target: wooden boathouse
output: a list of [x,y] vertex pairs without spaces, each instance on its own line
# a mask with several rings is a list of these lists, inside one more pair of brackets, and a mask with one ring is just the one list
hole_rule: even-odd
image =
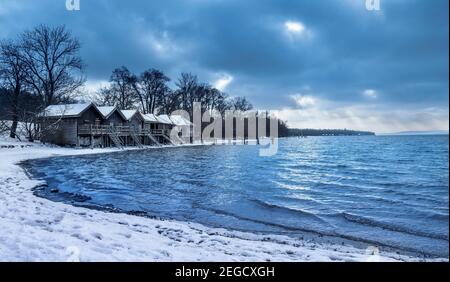
[[[136,110],[121,110],[116,107],[99,107],[92,103],[79,104],[54,105],[47,107],[41,115],[39,120],[40,128],[48,128],[51,124],[55,129],[43,131],[41,138],[41,142],[66,146],[87,147],[108,147],[113,146],[121,148],[125,146],[134,146],[172,144],[174,143],[170,138],[170,130],[177,124],[172,121],[169,115],[164,115],[158,116],[151,114],[143,114]],[[183,123],[190,123],[188,120]]]

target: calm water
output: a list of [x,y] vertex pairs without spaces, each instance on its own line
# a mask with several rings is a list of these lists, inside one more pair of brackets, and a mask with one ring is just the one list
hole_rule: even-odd
[[[320,137],[301,139],[293,138],[280,141],[278,154],[272,157],[259,157],[257,146],[218,146],[160,149],[74,157],[65,157],[31,161],[31,173],[47,180],[50,186],[39,193],[44,196],[65,201],[80,201],[84,204],[118,208],[124,211],[142,212],[148,215],[202,223],[209,226],[254,232],[280,233],[295,236],[306,231],[370,242],[431,255],[448,256],[449,224],[449,195],[448,136],[369,136],[365,137]],[[50,188],[59,188],[59,193],[50,193]]]

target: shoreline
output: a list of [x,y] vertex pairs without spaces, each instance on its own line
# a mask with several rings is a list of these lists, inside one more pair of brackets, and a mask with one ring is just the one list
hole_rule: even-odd
[[[294,234],[271,232],[254,231],[242,229],[223,228],[229,232],[239,232],[256,234],[261,236],[282,235],[292,238],[299,237],[305,237],[317,243],[331,242],[344,242],[357,248],[364,249],[364,246],[377,246],[384,249],[385,252],[398,254],[423,259],[438,259],[443,257],[436,254],[428,253],[423,253],[412,248],[403,248],[397,247],[384,243],[361,238],[335,234],[337,235],[328,234],[313,230],[294,229],[299,233]],[[137,210],[130,210],[132,211],[123,210],[114,206],[105,206],[98,204],[84,202],[91,200],[90,197],[83,194],[79,194],[67,192],[61,192],[55,187],[50,186],[50,183],[46,182],[32,189],[34,195],[40,198],[73,206],[111,213],[118,213],[164,221],[188,222],[183,220],[157,215],[150,215],[145,212]],[[40,176],[29,171],[32,165],[28,162],[32,160],[26,160],[19,163],[19,166],[22,167],[30,179],[40,179]],[[222,228],[219,226],[210,226],[194,221],[190,221],[187,223],[197,223],[208,228]],[[120,151],[110,153],[122,153]],[[52,159],[53,157],[44,159]],[[54,189],[57,191],[52,191]]]
[[[332,241],[325,243],[309,238],[297,239],[282,235],[265,235],[207,227],[196,223],[162,219],[155,219],[127,214],[108,212],[56,202],[36,196],[33,192],[33,188],[43,184],[42,181],[30,178],[19,163],[30,159],[107,153],[125,151],[116,149],[79,149],[52,147],[35,144],[29,147],[21,147],[25,143],[18,143],[18,147],[0,149],[2,160],[0,167],[0,219],[2,226],[0,233],[0,261],[270,261],[431,261],[448,261],[448,258],[426,258],[404,255],[372,249],[358,248],[349,244]],[[142,149],[128,148],[124,150],[164,149],[160,147],[147,147]],[[183,146],[197,146],[201,144]]]

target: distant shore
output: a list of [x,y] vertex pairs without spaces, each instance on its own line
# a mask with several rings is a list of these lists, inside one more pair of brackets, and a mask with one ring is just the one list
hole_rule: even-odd
[[309,129],[289,128],[288,132],[288,136],[292,137],[296,137],[323,136],[372,136],[377,135],[373,132],[367,131],[362,131],[343,129]]
[[388,133],[381,133],[378,135],[385,136],[414,136],[421,135],[425,136],[432,135],[449,135],[449,131],[441,130],[437,130],[439,131],[407,131]]

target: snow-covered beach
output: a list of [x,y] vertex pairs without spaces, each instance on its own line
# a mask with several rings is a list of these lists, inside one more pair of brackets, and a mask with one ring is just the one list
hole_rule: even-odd
[[[74,155],[105,153],[116,151],[115,149],[75,149],[45,146],[35,143],[15,142],[5,138],[0,145],[0,261],[417,261],[421,258],[381,251],[374,247],[363,246],[355,247],[343,240],[317,241],[313,237],[293,238],[275,235],[271,236],[209,228],[195,223],[161,220],[123,214],[88,209],[51,201],[34,195],[32,189],[43,182],[31,179],[17,163],[29,159]],[[448,261],[448,258],[434,259]],[[163,151],[167,148],[156,148]]]

